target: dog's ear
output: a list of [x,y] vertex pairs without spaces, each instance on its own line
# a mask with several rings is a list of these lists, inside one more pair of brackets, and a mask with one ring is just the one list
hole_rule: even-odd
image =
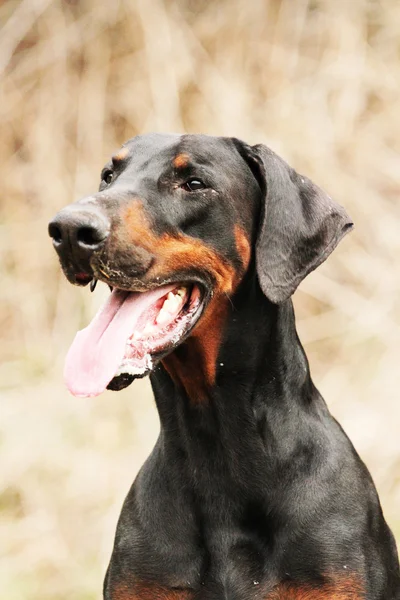
[[249,165],[262,190],[263,203],[256,241],[256,269],[261,289],[267,298],[274,303],[281,303],[291,296],[305,276],[320,265],[330,254],[344,235],[354,227],[346,211],[310,180],[306,177],[300,175],[282,159],[264,145],[249,146],[235,140],[237,149]]

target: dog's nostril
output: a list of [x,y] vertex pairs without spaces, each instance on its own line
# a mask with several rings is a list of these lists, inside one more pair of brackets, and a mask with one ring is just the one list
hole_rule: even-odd
[[52,238],[54,242],[58,244],[62,242],[62,234],[61,230],[58,226],[53,223],[51,223],[48,229],[50,237]]
[[58,213],[55,217],[49,224],[48,231],[53,240],[53,244],[58,253],[74,252],[74,247],[78,249],[86,255],[98,249],[106,239],[109,234],[110,228],[110,223],[104,215],[95,211],[85,211],[74,208],[66,208]]
[[77,232],[77,239],[78,243],[81,243],[88,246],[94,246],[99,244],[105,237],[103,230],[88,226],[84,226],[79,228]]

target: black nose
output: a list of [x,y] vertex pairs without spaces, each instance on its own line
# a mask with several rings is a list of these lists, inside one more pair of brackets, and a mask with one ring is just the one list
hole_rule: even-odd
[[79,253],[79,255],[89,255],[100,247],[104,242],[108,236],[110,229],[110,224],[105,216],[101,213],[95,210],[83,209],[79,207],[67,207],[59,212],[49,224],[48,231],[55,247],[59,254],[70,251]]
[[95,252],[102,248],[110,232],[110,222],[106,216],[96,208],[88,206],[84,207],[76,204],[62,209],[49,224],[48,230],[53,242],[54,247],[58,253],[62,267],[69,281],[79,285],[86,285],[92,278],[93,274],[91,260]]

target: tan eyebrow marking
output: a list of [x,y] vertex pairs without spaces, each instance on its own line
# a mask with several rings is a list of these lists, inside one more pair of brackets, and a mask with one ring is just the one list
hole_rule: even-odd
[[183,168],[188,166],[189,162],[189,157],[186,153],[181,153],[176,156],[173,161],[173,166],[176,168]]
[[124,160],[129,154],[129,149],[126,147],[124,147],[116,153],[112,158],[113,162],[119,162]]

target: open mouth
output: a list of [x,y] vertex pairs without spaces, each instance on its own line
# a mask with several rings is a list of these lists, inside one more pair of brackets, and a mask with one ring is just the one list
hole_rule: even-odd
[[191,283],[177,283],[155,288],[146,292],[130,292],[114,289],[106,302],[86,328],[78,332],[67,355],[64,373],[65,381],[70,392],[75,396],[84,397],[97,396],[107,388],[117,390],[124,388],[138,377],[142,377],[151,371],[155,362],[172,351],[191,331],[201,314],[204,306],[204,295],[199,285]]

